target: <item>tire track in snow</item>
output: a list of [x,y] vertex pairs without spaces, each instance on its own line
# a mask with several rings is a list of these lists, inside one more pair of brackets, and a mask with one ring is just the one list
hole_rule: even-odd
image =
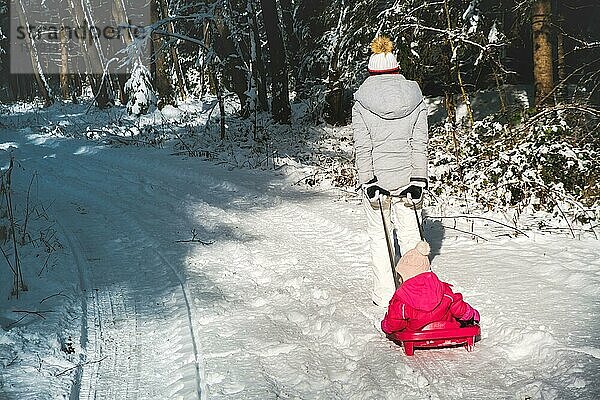
[[[109,290],[101,290],[94,287],[98,280],[86,276],[82,301],[84,307],[81,346],[86,349],[86,354],[81,356],[80,363],[83,367],[78,371],[72,392],[71,398],[84,399],[109,398],[120,398],[125,399],[136,398],[131,393],[130,387],[135,385],[137,376],[128,380],[128,373],[131,367],[118,371],[123,380],[112,386],[109,391],[104,392],[99,389],[102,378],[100,371],[103,363],[113,363],[113,368],[123,368],[116,361],[122,359],[129,359],[123,354],[117,354],[122,348],[111,346],[107,342],[115,340],[106,330],[105,326],[109,324],[115,325],[119,315],[127,315],[126,306],[123,301],[122,288],[114,287]],[[82,237],[74,235],[65,227],[64,223],[60,223],[63,234],[72,253],[78,268],[82,275],[94,275],[91,260],[99,260],[94,257],[86,257],[86,246],[89,250],[89,244],[82,243]],[[127,330],[135,329],[136,323],[124,325]],[[60,210],[60,216],[67,217],[69,210]],[[128,332],[127,337],[136,337],[135,333]]]
[[204,373],[203,371],[201,375],[200,366],[202,363],[199,357],[199,354],[197,342],[194,332],[192,306],[189,301],[189,297],[185,286],[185,282],[175,268],[161,253],[154,249],[155,254],[170,268],[177,277],[179,281],[184,298],[188,319],[189,329],[193,347],[196,381],[196,391],[199,398],[203,398],[202,381],[201,377]]
[[[138,361],[136,365],[131,364],[132,357],[126,357],[140,347],[138,340],[139,335],[134,329],[138,324],[135,300],[132,304],[124,304],[124,298],[132,302],[131,296],[123,297],[119,289],[111,288],[106,290],[96,290],[93,305],[93,312],[87,312],[88,316],[94,314],[95,331],[91,334],[88,323],[88,336],[98,335],[100,346],[94,350],[94,361],[87,357],[88,362],[102,360],[88,365],[95,371],[85,373],[91,369],[85,367],[80,386],[80,395],[85,399],[87,381],[90,381],[89,398],[123,399],[138,398],[140,378],[144,366]],[[154,255],[164,267],[168,267],[176,278],[182,294],[185,305],[188,329],[191,339],[195,370],[193,377],[195,381],[195,391],[197,399],[202,397],[199,358],[196,341],[193,335],[191,308],[184,284],[175,269],[159,251],[154,248]],[[86,183],[80,182],[79,186],[87,187],[86,191],[77,192],[75,185],[71,185],[71,193],[90,203],[90,192],[104,198],[105,202],[94,200],[96,206],[107,211],[101,204],[110,204],[113,199],[93,186]],[[113,213],[112,221],[125,218],[130,226],[140,226],[128,216],[129,210],[121,206],[118,213]],[[114,326],[119,319],[127,321],[116,332],[106,333],[105,325],[111,322]],[[178,389],[179,384],[175,381],[169,383],[167,387],[175,388],[166,398],[176,395],[184,396],[183,389]],[[112,382],[106,383],[107,378],[104,366],[110,363]],[[146,242],[151,236],[147,234],[138,239],[138,243]],[[91,242],[100,243],[107,238],[100,237],[94,237]],[[102,347],[103,345],[112,347],[113,353],[109,353]],[[74,254],[83,254],[85,250],[73,250]],[[67,177],[63,174],[67,181],[72,183],[74,176]],[[64,184],[60,179],[55,179],[55,183]],[[87,249],[93,248],[94,244],[90,243]],[[189,375],[183,372],[182,379]],[[95,225],[101,225],[103,221],[99,221]],[[128,249],[135,253],[136,248]],[[149,288],[153,282],[147,282]],[[111,346],[119,342],[120,346]],[[126,333],[128,327],[133,329]],[[137,230],[139,232],[143,232],[142,228]],[[160,395],[152,398],[161,398]],[[122,383],[129,378],[128,382]]]
[[[95,312],[95,305],[90,304],[88,297],[91,290],[90,279],[87,272],[90,269],[83,256],[80,243],[76,242],[76,238],[71,235],[64,227],[62,223],[58,219],[57,224],[61,231],[63,237],[67,240],[66,244],[70,250],[77,269],[80,289],[84,295],[81,296],[82,306],[82,320],[80,344],[82,349],[94,348],[94,354],[98,353],[95,337],[89,338],[90,334],[88,324],[88,315]],[[91,385],[88,381],[82,381],[83,370],[83,365],[86,361],[85,353],[81,353],[79,359],[79,363],[82,367],[77,368],[72,388],[69,396],[70,400],[76,400],[82,398],[89,398],[88,392]]]

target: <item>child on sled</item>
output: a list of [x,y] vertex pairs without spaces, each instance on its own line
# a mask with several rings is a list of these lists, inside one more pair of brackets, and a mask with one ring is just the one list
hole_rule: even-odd
[[395,268],[403,280],[390,301],[387,312],[381,324],[382,329],[387,335],[404,330],[417,331],[432,322],[439,321],[450,321],[457,320],[462,326],[478,324],[480,319],[479,312],[470,305],[464,301],[461,294],[453,292],[450,284],[443,282],[431,271],[428,257],[430,250],[429,244],[422,240],[416,247],[403,255]]

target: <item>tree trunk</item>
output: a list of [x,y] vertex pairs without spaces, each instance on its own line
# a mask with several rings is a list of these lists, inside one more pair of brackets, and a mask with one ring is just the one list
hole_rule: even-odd
[[[112,97],[108,89],[108,83],[111,77],[108,73],[104,76],[93,71],[94,66],[104,67],[103,63],[95,43],[90,44],[82,38],[79,38],[79,43],[83,52],[82,56],[86,65],[86,73],[90,83],[95,100],[96,106],[100,108],[107,108],[112,102]],[[75,0],[69,2],[77,26],[88,29],[89,24],[80,1]]]
[[553,89],[553,66],[551,36],[551,19],[552,15],[551,0],[535,0],[532,6],[532,22],[533,44],[533,68],[535,92],[535,107],[546,106],[552,103],[549,95]]
[[[461,61],[457,55],[453,66],[451,72],[455,71],[457,76],[457,80],[461,93],[463,101],[466,107],[468,119],[471,127],[474,123],[474,116],[473,111],[471,106],[471,102],[468,94],[462,77],[461,66]],[[444,7],[446,18],[446,22],[448,31],[451,32],[454,30],[452,22],[450,10],[448,0],[444,0]],[[457,47],[453,39],[449,39],[448,42],[452,54],[458,54]]]
[[445,125],[447,130],[451,137],[454,153],[457,171],[459,178],[461,191],[465,189],[463,172],[462,170],[460,144],[457,135],[457,131],[456,127],[457,123],[456,118],[456,104],[453,93],[446,91],[444,99],[444,105],[447,112],[446,123]]
[[[129,25],[129,21],[123,0],[113,0],[112,7],[112,14],[117,26],[125,26]],[[121,73],[116,76],[116,83],[119,97],[121,104],[126,104],[128,101],[128,96],[125,90],[125,86],[128,76],[127,74]],[[130,29],[127,29],[123,35],[122,34],[124,44],[128,46],[132,45],[133,41],[133,35]]]
[[[126,12],[123,2],[120,0],[114,0],[112,4],[113,5],[112,10],[113,17],[118,26],[125,26],[129,24]],[[133,41],[131,33],[129,29],[127,29],[125,34],[122,36],[126,45],[130,45]]]
[[[285,34],[286,53],[287,57],[288,66],[292,72],[295,66],[301,65],[298,61],[299,41],[294,29],[294,3],[290,0],[280,0],[283,27]],[[295,78],[294,80],[294,85],[297,83]]]
[[[237,95],[239,99],[241,107],[240,114],[245,117],[249,116],[248,103],[248,97],[246,93],[248,88],[247,73],[246,67],[243,63],[243,56],[233,42],[234,38],[226,20],[223,8],[218,8],[214,21],[214,26],[218,34],[218,39],[212,41],[213,47],[218,56],[224,61],[222,71],[223,72],[219,80],[222,86],[228,83],[229,89]],[[225,77],[230,78],[226,83]]]
[[[199,51],[199,57],[202,56],[202,68],[200,76],[201,88],[201,96],[203,99],[207,92],[214,93],[215,91],[213,90],[214,86],[212,79],[211,66],[210,64],[211,60],[209,57],[214,54],[205,51],[201,54]],[[210,25],[209,21],[205,19],[203,22],[203,36],[204,44],[206,49],[210,49]]]
[[347,11],[344,0],[341,2],[342,8],[339,16],[335,34],[336,40],[330,61],[328,71],[328,76],[327,91],[325,95],[325,112],[326,122],[335,125],[344,125],[346,122],[346,116],[344,112],[343,101],[344,88],[341,79],[341,72],[339,68],[340,40],[341,41],[343,23]]
[[[179,57],[176,46],[170,45],[170,51],[171,61],[173,62],[173,66],[177,80],[177,87],[179,94],[180,100],[185,100],[187,96],[187,84],[180,63]],[[163,18],[167,18],[169,15],[168,5],[166,0],[160,0],[160,4]],[[171,20],[167,25],[167,31],[170,33],[174,33],[174,26]]]
[[339,49],[339,42],[336,46],[331,59],[328,72],[328,76],[327,91],[325,95],[325,118],[326,122],[332,125],[344,125],[346,122],[346,118],[343,105],[343,95],[344,91],[343,84],[340,80],[341,74],[338,67]]
[[74,105],[79,103],[79,97],[81,97],[83,93],[83,83],[81,75],[77,69],[71,75],[71,99]]
[[[157,92],[157,105],[158,109],[162,109],[165,105],[174,104],[174,90],[169,75],[169,64],[166,58],[166,52],[164,48],[164,41],[161,35],[156,34],[152,34],[151,42],[152,46],[152,55],[151,72],[153,79],[153,85]],[[159,0],[152,0],[151,5],[151,19],[153,23],[160,20],[161,16]]]
[[564,22],[564,18],[561,12],[558,13],[557,22],[558,26],[557,33],[557,73],[558,81],[557,96],[560,101],[565,101],[567,97],[568,93],[567,86],[567,78],[565,60],[564,36],[563,30]]
[[249,15],[251,20],[250,23],[252,31],[252,45],[254,52],[253,64],[254,63],[253,75],[257,85],[258,110],[263,111],[269,111],[268,103],[267,86],[266,82],[267,80],[261,45],[260,34],[259,32],[258,21],[256,17],[256,9],[254,4],[254,0],[249,0],[250,10]]
[[67,38],[65,28],[63,24],[60,29],[60,41],[61,55],[60,78],[60,82],[61,94],[64,101],[70,98],[69,70],[68,65],[68,57]]
[[[49,106],[54,102],[50,94],[50,89],[43,73],[39,60],[35,43],[28,34],[25,36],[25,40],[29,53],[34,76],[38,85],[39,92],[44,100],[44,106]],[[16,7],[20,25],[24,27],[29,26],[23,6],[20,0],[17,0]]]
[[[226,138],[225,108],[223,92],[221,82],[215,70],[215,65],[214,60],[215,54],[213,53],[207,61],[207,67],[209,78],[209,85],[211,90],[213,90],[216,94],[219,107],[220,117],[220,139],[223,140]],[[204,42],[207,49],[214,49],[214,36],[213,27],[210,22],[205,22],[204,29]]]
[[290,124],[291,110],[289,100],[288,73],[285,58],[285,49],[278,16],[276,2],[275,0],[260,0],[263,13],[263,17],[269,50],[270,56],[270,66],[272,101],[272,115],[275,121],[285,124]]
[[226,118],[224,99],[221,86],[220,81],[216,73],[213,72],[213,80],[215,81],[217,98],[218,100],[220,116],[220,140],[224,140],[226,137],[226,129],[225,116]]

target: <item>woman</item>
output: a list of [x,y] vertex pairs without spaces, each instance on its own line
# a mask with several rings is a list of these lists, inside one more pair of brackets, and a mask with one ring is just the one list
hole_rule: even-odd
[[380,210],[382,206],[390,238],[395,227],[401,253],[413,249],[420,240],[419,230],[413,207],[420,209],[424,193],[428,189],[427,170],[427,143],[428,139],[427,110],[420,88],[416,82],[408,80],[400,74],[397,59],[392,53],[393,45],[389,38],[382,36],[376,38],[371,44],[372,53],[368,64],[369,76],[356,92],[352,115],[358,179],[364,193],[363,204],[367,218],[367,232],[369,236],[374,276],[372,298],[375,304],[386,307],[395,290],[395,285]]

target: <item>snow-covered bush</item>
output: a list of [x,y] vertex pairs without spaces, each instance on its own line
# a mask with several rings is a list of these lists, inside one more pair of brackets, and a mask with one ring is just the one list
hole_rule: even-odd
[[[433,191],[436,196],[466,194],[467,198],[487,209],[504,210],[514,206],[518,210],[545,211],[584,222],[596,218],[600,205],[600,176],[598,162],[600,158],[600,142],[594,133],[589,131],[588,124],[597,124],[575,106],[565,107],[559,106],[554,109],[520,120],[522,116],[518,113],[509,118],[505,115],[497,114],[476,122],[473,128],[460,128],[453,136],[446,127],[438,126],[432,130],[431,149],[431,169],[430,173]],[[456,138],[457,150],[452,138]]]
[[136,62],[129,78],[125,84],[125,92],[128,99],[126,107],[128,114],[138,116],[147,113],[152,106],[156,105],[156,96],[153,90],[151,82],[151,76],[149,71],[143,64]]

